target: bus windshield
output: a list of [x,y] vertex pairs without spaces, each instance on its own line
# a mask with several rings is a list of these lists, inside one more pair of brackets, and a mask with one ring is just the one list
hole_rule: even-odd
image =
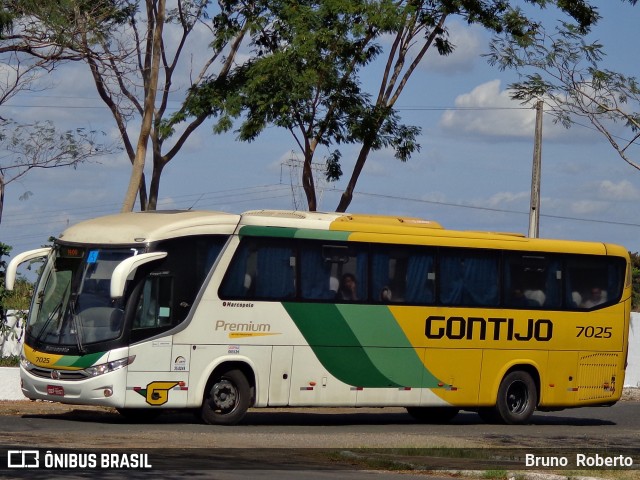
[[141,252],[136,248],[85,248],[60,246],[45,267],[34,296],[33,313],[30,317],[25,331],[35,344],[65,347],[75,347],[83,353],[85,344],[97,343],[115,339],[122,334],[124,314],[124,304],[122,299],[114,300],[110,297],[110,281],[113,270],[123,260]]

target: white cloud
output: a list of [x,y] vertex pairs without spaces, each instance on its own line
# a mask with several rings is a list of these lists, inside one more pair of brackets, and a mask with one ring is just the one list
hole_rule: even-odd
[[[501,80],[495,79],[479,85],[467,93],[459,95],[455,101],[455,109],[445,111],[441,117],[439,125],[444,131],[457,135],[461,133],[482,138],[493,139],[497,138],[533,141],[535,130],[535,123],[536,117],[535,110],[510,98],[510,89],[501,89]],[[560,141],[574,143],[578,141],[591,143],[601,138],[593,134],[593,130],[582,129],[577,126],[567,129],[555,122],[549,115],[544,115],[543,120],[543,141]]]
[[476,61],[480,56],[484,47],[487,45],[487,40],[482,29],[457,22],[453,22],[448,28],[449,32],[449,40],[454,46],[454,50],[450,55],[444,56],[440,55],[434,46],[430,47],[420,67],[430,72],[435,72],[449,75],[463,73],[467,73],[473,70]]
[[516,102],[510,99],[508,90],[501,90],[501,81],[497,79],[482,84],[476,87],[470,92],[458,96],[455,101],[456,110],[446,110],[440,119],[440,127],[447,131],[489,137],[533,138],[535,124],[535,112],[531,109],[524,109]]
[[603,180],[598,186],[597,191],[600,198],[613,201],[635,201],[640,199],[640,192],[632,183],[627,180],[621,180],[620,182],[616,183],[609,180]]
[[589,217],[595,214],[601,214],[605,212],[609,209],[610,205],[608,202],[606,202],[595,200],[578,200],[570,203],[570,209],[571,213],[576,215]]
[[514,208],[514,206],[519,206],[526,205],[530,199],[530,192],[500,192],[493,195],[486,200],[482,202],[483,206],[490,208]]

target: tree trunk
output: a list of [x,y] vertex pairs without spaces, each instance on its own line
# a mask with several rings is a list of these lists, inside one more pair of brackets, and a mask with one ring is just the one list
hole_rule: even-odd
[[302,177],[302,185],[307,199],[308,211],[317,211],[317,200],[313,175],[312,164],[316,142],[310,142],[306,141],[305,146],[304,159]]
[[149,189],[149,193],[147,209],[150,210],[156,210],[159,192],[160,182],[163,169],[166,164],[162,159],[158,161],[154,161],[154,166],[150,185]]
[[154,20],[152,7],[148,7],[148,14],[149,20],[154,22],[151,69],[147,77],[148,84],[145,85],[146,91],[144,106],[144,113],[137,146],[136,153],[129,184],[122,207],[123,212],[132,211],[135,204],[135,198],[140,189],[144,168],[147,150],[147,145],[151,131],[154,114],[161,56],[163,26],[165,21],[165,0],[158,0],[157,5],[157,12]]
[[313,174],[310,161],[305,160],[303,168],[303,173],[302,177],[303,187],[307,199],[308,209],[310,211],[317,211],[317,201],[314,183]]
[[373,139],[366,138],[363,144],[360,151],[349,182],[342,195],[339,203],[336,209],[336,212],[345,213],[353,198],[353,193],[358,180],[369,155],[373,141]]
[[5,188],[4,179],[3,175],[0,172],[0,223],[1,225],[3,209],[4,201],[4,192]]

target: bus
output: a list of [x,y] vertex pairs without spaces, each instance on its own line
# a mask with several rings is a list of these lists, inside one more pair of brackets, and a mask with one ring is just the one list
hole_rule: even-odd
[[45,256],[26,323],[21,364],[21,387],[25,397],[72,404],[107,406],[135,419],[150,418],[168,409],[192,409],[207,423],[231,425],[240,422],[251,407],[403,407],[419,422],[448,422],[461,410],[477,412],[485,421],[512,424],[529,423],[533,412],[591,405],[611,406],[621,397],[627,360],[631,301],[631,270],[629,254],[623,247],[604,243],[527,238],[519,234],[448,230],[436,222],[415,218],[358,214],[259,210],[239,214],[199,211],[168,211],[123,213],[85,221],[66,229],[50,246],[15,256],[6,269],[6,285],[12,288],[18,264]]

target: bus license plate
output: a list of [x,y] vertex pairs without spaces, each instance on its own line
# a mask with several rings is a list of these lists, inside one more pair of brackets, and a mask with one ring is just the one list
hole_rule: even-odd
[[59,396],[63,396],[65,395],[64,388],[60,386],[47,385],[47,393],[48,395]]

